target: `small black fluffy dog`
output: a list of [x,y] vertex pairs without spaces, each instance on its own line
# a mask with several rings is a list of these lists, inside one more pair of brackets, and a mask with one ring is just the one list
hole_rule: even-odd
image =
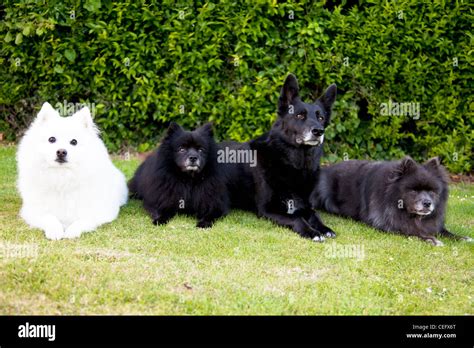
[[250,148],[257,151],[257,165],[252,171],[255,184],[257,212],[259,216],[267,218],[280,225],[289,227],[303,237],[310,238],[316,241],[323,241],[325,237],[335,237],[335,233],[328,227],[324,225],[319,217],[310,204],[309,198],[318,180],[320,159],[323,153],[322,146],[324,138],[324,132],[329,123],[331,115],[331,109],[336,97],[336,85],[331,85],[315,103],[303,103],[299,96],[299,87],[296,77],[290,74],[286,79],[278,103],[278,118],[269,132],[250,142]]
[[225,173],[225,166],[219,166],[217,162],[217,146],[213,138],[212,125],[208,123],[193,131],[185,131],[177,124],[172,122],[159,148],[142,163],[129,183],[129,189],[132,197],[142,199],[144,207],[151,216],[154,224],[164,224],[178,213],[194,215],[198,218],[197,227],[206,228],[211,227],[216,219],[227,214],[230,207],[230,199],[226,179],[232,177],[231,173]]
[[378,162],[351,160],[342,162],[323,168],[316,190],[310,199],[316,206],[332,213],[353,218],[366,223],[383,231],[394,232],[418,237],[435,245],[442,245],[442,242],[434,237],[438,235],[452,238],[469,240],[470,238],[454,235],[444,227],[445,210],[448,197],[448,178],[445,170],[440,164],[438,158],[433,158],[422,165],[417,163],[408,156],[399,161]]

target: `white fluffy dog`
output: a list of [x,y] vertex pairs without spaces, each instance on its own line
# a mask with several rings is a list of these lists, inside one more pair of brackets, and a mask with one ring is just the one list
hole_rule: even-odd
[[18,186],[23,202],[20,215],[30,226],[44,230],[47,238],[54,240],[79,237],[81,233],[94,230],[100,225],[114,220],[118,215],[120,207],[126,203],[128,194],[125,177],[113,164],[93,122],[89,109],[85,107],[70,117],[63,117],[48,103],[44,103],[38,115],[20,142],[17,157],[19,175]]

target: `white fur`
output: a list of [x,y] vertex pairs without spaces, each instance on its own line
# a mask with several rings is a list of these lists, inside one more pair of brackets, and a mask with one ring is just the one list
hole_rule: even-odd
[[[100,225],[117,219],[120,207],[126,203],[128,194],[125,177],[113,164],[93,122],[89,109],[85,107],[70,117],[61,117],[49,103],[44,103],[41,110],[21,141],[17,152],[18,172],[18,187],[23,203],[20,213],[21,217],[32,227],[44,230],[47,238],[54,240],[79,237],[83,232],[93,231]],[[66,149],[68,162],[61,164],[55,161],[57,149]],[[69,144],[73,138],[77,140],[77,146]],[[53,144],[47,140],[51,137],[58,139]]]
[[305,132],[302,141],[302,143],[307,145],[314,146],[320,145],[323,143],[324,139],[324,134],[314,139],[314,136],[311,131],[307,131],[309,132]]

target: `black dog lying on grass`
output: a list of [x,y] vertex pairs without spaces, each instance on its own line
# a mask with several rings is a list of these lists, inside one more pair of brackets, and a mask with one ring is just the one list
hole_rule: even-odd
[[129,183],[130,194],[135,198],[142,199],[145,208],[152,218],[153,224],[166,224],[175,214],[180,213],[197,216],[197,227],[205,228],[210,227],[216,219],[227,214],[230,208],[230,200],[227,181],[231,174],[224,171],[230,169],[217,163],[217,145],[214,140],[211,123],[209,123],[193,131],[185,131],[177,124],[173,122],[169,127],[168,131],[159,148],[148,157],[139,167]]
[[383,231],[396,232],[410,236],[416,236],[437,246],[444,244],[435,237],[439,235],[456,239],[473,240],[467,237],[458,236],[448,231],[444,226],[445,210],[448,197],[448,179],[445,169],[440,164],[438,159],[434,158],[421,165],[409,157],[397,161],[383,162],[360,161],[354,160],[341,162],[322,169],[317,188],[310,199],[314,205],[331,213],[349,217],[366,223]]
[[324,138],[324,132],[329,123],[331,115],[331,109],[336,97],[336,85],[331,85],[315,103],[311,104],[302,102],[299,96],[299,87],[296,77],[290,74],[287,78],[282,89],[278,104],[278,118],[269,132],[250,142],[250,148],[257,151],[257,165],[252,170],[255,186],[256,202],[258,215],[267,218],[280,225],[289,227],[303,237],[310,238],[316,241],[323,241],[325,237],[335,237],[335,233],[328,227],[324,225],[319,217],[310,204],[309,197],[318,179],[320,159],[323,153],[322,146]]

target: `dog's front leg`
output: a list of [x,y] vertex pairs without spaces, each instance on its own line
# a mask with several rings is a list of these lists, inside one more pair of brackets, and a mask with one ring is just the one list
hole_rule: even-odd
[[316,211],[310,210],[309,215],[308,221],[312,228],[316,230],[323,236],[329,238],[334,238],[336,237],[336,233],[331,229],[325,225],[324,224]]
[[470,237],[464,236],[460,236],[448,231],[444,226],[441,231],[439,233],[440,236],[442,236],[456,240],[462,240],[471,242],[474,240]]
[[226,213],[221,209],[214,209],[208,213],[204,214],[199,214],[197,215],[198,221],[196,227],[203,228],[210,228],[218,218],[222,217]]
[[430,234],[418,233],[420,234],[414,235],[417,237],[433,245],[434,246],[442,246],[445,244],[443,243],[432,235]]
[[301,236],[305,238],[310,238],[314,240],[319,242],[325,240],[321,237],[320,233],[313,228],[311,226],[304,218],[296,216],[294,217],[265,211],[258,214],[268,219],[281,226],[284,226],[290,228]]
[[161,209],[152,214],[151,215],[152,219],[152,223],[155,225],[161,225],[165,224],[176,215],[176,210],[171,208],[167,208],[169,209]]
[[71,239],[80,237],[81,234],[85,232],[89,232],[94,230],[102,223],[95,221],[97,220],[83,219],[78,219],[71,224],[67,227],[64,233],[64,238],[66,238]]
[[34,209],[30,209],[27,207],[23,207],[21,211],[21,215],[26,222],[32,227],[38,228],[44,231],[47,239],[54,240],[58,240],[64,238],[64,229],[62,224],[57,217],[51,214],[40,214],[35,212]]
[[166,224],[177,212],[177,208],[173,207],[161,207],[158,209],[155,204],[149,203],[151,202],[144,201],[144,207],[145,209],[149,214],[152,219],[152,223],[155,225],[159,225]]

